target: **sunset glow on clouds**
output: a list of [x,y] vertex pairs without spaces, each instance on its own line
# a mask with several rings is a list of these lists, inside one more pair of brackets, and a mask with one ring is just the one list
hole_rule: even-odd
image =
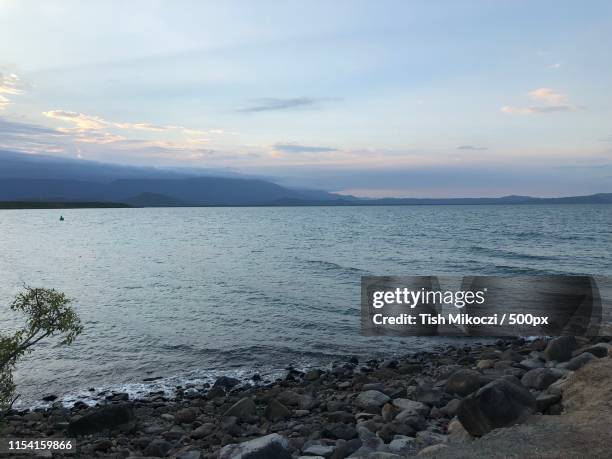
[[[491,192],[497,182],[499,193],[520,185],[525,193],[550,185],[559,190],[569,186],[607,192],[612,189],[612,145],[601,140],[612,136],[612,64],[607,57],[612,50],[612,6],[607,2],[592,2],[586,7],[544,2],[530,5],[530,15],[525,14],[526,3],[499,4],[477,1],[436,5],[395,1],[371,2],[224,2],[220,3],[186,2],[179,7],[170,2],[25,2],[0,1],[0,149],[139,165],[226,168],[308,186],[366,191],[370,193],[418,194],[413,185],[415,173],[455,185],[455,194],[478,192],[465,184],[483,183],[482,191]],[[465,179],[448,180],[448,168]],[[335,184],[333,177],[347,177],[342,183]],[[504,173],[495,168],[503,163]]]

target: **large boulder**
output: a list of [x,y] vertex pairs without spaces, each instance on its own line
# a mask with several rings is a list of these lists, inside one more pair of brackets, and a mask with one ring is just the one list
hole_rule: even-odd
[[462,369],[453,373],[448,379],[445,386],[446,393],[455,394],[464,397],[477,390],[480,388],[480,380],[481,374],[477,371],[466,369]]
[[369,412],[375,413],[379,413],[382,406],[386,403],[390,401],[390,397],[379,391],[375,390],[368,390],[363,392],[362,392],[357,396],[355,400],[355,404],[359,407]]
[[521,382],[525,387],[539,390],[543,390],[549,387],[553,383],[565,375],[569,371],[553,368],[535,368],[537,369],[530,370],[523,375]]
[[265,410],[265,415],[268,420],[275,422],[287,418],[291,416],[291,411],[281,403],[275,399],[271,399]]
[[577,348],[577,342],[574,336],[561,336],[550,341],[547,346],[544,352],[548,360],[563,362],[569,360],[572,356],[573,351]]
[[228,409],[224,414],[225,417],[229,417],[232,416],[242,420],[248,419],[250,417],[256,414],[257,409],[255,404],[253,400],[248,397],[244,397],[237,402]]
[[110,405],[99,408],[94,411],[76,419],[70,421],[68,428],[68,432],[70,436],[75,436],[86,435],[114,429],[125,430],[131,428],[134,422],[134,412],[131,404],[119,404],[117,405]]
[[559,365],[560,368],[564,368],[572,371],[576,371],[589,362],[593,360],[597,360],[596,356],[588,352],[584,352],[574,357],[567,362]]
[[221,388],[226,392],[230,390],[236,386],[240,384],[240,380],[230,377],[226,376],[222,376],[218,378],[217,379],[213,385],[213,388]]
[[494,429],[516,424],[522,422],[535,412],[536,406],[536,401],[532,394],[514,377],[504,377],[488,384],[463,399],[458,410],[458,418],[465,429],[473,436],[482,436]]
[[291,455],[287,438],[275,433],[237,444],[230,444],[225,446],[220,450],[218,458],[221,459],[291,459]]

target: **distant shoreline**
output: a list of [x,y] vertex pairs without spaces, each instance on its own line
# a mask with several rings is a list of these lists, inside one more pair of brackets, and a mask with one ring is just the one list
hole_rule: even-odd
[[412,206],[468,206],[491,205],[499,206],[526,205],[598,204],[612,204],[612,202],[603,201],[560,198],[542,198],[525,201],[508,201],[498,198],[486,198],[482,200],[478,198],[453,198],[449,199],[415,199],[415,201],[399,199],[363,201],[313,201],[278,202],[255,204],[207,204],[163,205],[135,205],[118,202],[70,202],[48,201],[0,201],[0,210],[84,209],[97,208],[219,208],[242,207],[254,208],[261,207],[389,207]]

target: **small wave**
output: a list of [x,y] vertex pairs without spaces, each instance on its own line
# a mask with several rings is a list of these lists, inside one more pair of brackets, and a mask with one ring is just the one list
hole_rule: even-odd
[[471,252],[504,258],[509,259],[534,260],[538,260],[547,261],[556,260],[556,258],[548,256],[542,255],[527,254],[508,250],[500,249],[495,249],[486,247],[478,246],[471,246],[470,249]]
[[307,264],[321,267],[324,271],[340,271],[345,273],[356,274],[361,274],[368,272],[359,268],[342,266],[336,263],[322,260],[303,260]]

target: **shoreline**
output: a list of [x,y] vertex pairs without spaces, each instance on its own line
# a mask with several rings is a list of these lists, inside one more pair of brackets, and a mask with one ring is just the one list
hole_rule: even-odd
[[[491,426],[503,427],[502,431],[512,432],[514,424],[523,424],[539,418],[562,418],[568,409],[563,390],[584,367],[611,362],[612,348],[607,338],[588,339],[564,337],[549,340],[500,339],[493,343],[448,345],[442,352],[419,351],[397,359],[360,361],[356,357],[327,367],[303,371],[288,369],[283,377],[267,384],[255,375],[251,386],[228,376],[220,376],[214,383],[177,388],[175,398],[156,391],[141,399],[130,400],[128,393],[110,394],[93,408],[80,401],[69,409],[56,402],[49,408],[15,411],[7,417],[8,424],[3,437],[75,437],[81,457],[175,457],[183,459],[240,457],[240,451],[258,449],[269,459],[310,456],[340,459],[347,457],[377,457],[396,458],[430,454],[452,457],[456,448],[472,448],[485,443]],[[509,404],[501,413],[493,403],[487,408],[478,404],[478,394],[491,387],[508,396]],[[611,371],[603,382],[612,385]],[[609,442],[607,448],[612,449],[612,440],[602,439]],[[509,411],[515,418],[506,420]]]

